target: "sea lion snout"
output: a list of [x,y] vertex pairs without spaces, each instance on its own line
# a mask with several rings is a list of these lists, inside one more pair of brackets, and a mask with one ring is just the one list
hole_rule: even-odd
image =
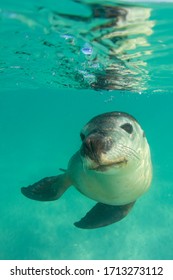
[[99,134],[92,134],[90,135],[84,139],[82,147],[82,155],[87,156],[92,160],[98,162],[100,157],[102,153],[105,153],[110,150],[113,144],[113,142],[111,138],[105,137],[103,135]]

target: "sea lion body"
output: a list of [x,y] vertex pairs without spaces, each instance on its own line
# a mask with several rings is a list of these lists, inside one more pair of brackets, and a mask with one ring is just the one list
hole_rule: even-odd
[[150,163],[148,162],[145,167],[145,170],[141,165],[141,174],[139,177],[139,170],[133,166],[129,166],[119,167],[110,174],[101,173],[97,173],[91,170],[86,170],[83,166],[79,152],[77,152],[72,158],[70,162],[68,171],[70,175],[72,181],[72,185],[83,194],[88,197],[99,202],[110,205],[124,205],[134,201],[147,191],[149,187],[151,180],[151,176]]
[[44,201],[48,201],[58,199],[71,184],[84,195],[98,202],[87,214],[83,219],[74,225],[83,228],[94,228],[107,225],[118,221],[126,216],[138,198],[146,192],[150,185],[152,177],[152,166],[149,146],[143,130],[135,118],[126,113],[120,112],[110,112],[97,116],[92,119],[85,125],[80,134],[82,142],[80,149],[72,157],[69,162],[67,171],[61,175],[45,178],[38,182],[26,188],[22,188],[22,193],[26,196],[32,199]]

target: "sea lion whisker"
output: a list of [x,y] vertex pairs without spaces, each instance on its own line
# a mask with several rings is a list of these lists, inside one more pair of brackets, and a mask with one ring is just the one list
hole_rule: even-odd
[[130,155],[133,155],[135,157],[139,160],[140,160],[140,158],[136,151],[133,149],[125,145],[118,145],[122,147],[122,152],[123,150],[126,151],[124,150],[128,151],[129,156]]

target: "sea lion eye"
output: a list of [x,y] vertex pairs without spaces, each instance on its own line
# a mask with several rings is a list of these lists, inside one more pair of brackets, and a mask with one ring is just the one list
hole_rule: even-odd
[[121,124],[121,128],[125,130],[127,133],[131,134],[133,131],[133,127],[130,123],[126,123],[122,125]]
[[82,133],[80,133],[80,137],[82,141],[85,139],[85,135]]

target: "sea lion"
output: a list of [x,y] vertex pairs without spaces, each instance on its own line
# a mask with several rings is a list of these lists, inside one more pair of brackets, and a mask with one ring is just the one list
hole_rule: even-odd
[[91,119],[83,128],[80,134],[82,143],[80,148],[72,157],[69,162],[67,170],[64,170],[64,173],[57,176],[47,177],[30,186],[21,188],[22,193],[28,198],[41,201],[50,201],[58,199],[71,185],[75,186],[77,190],[86,196],[98,202],[80,221],[75,223],[75,226],[88,229],[102,227],[117,222],[126,216],[129,212],[138,198],[146,192],[150,185],[152,177],[152,166],[149,146],[144,132],[135,118],[126,113],[120,112],[109,112],[97,116]]

